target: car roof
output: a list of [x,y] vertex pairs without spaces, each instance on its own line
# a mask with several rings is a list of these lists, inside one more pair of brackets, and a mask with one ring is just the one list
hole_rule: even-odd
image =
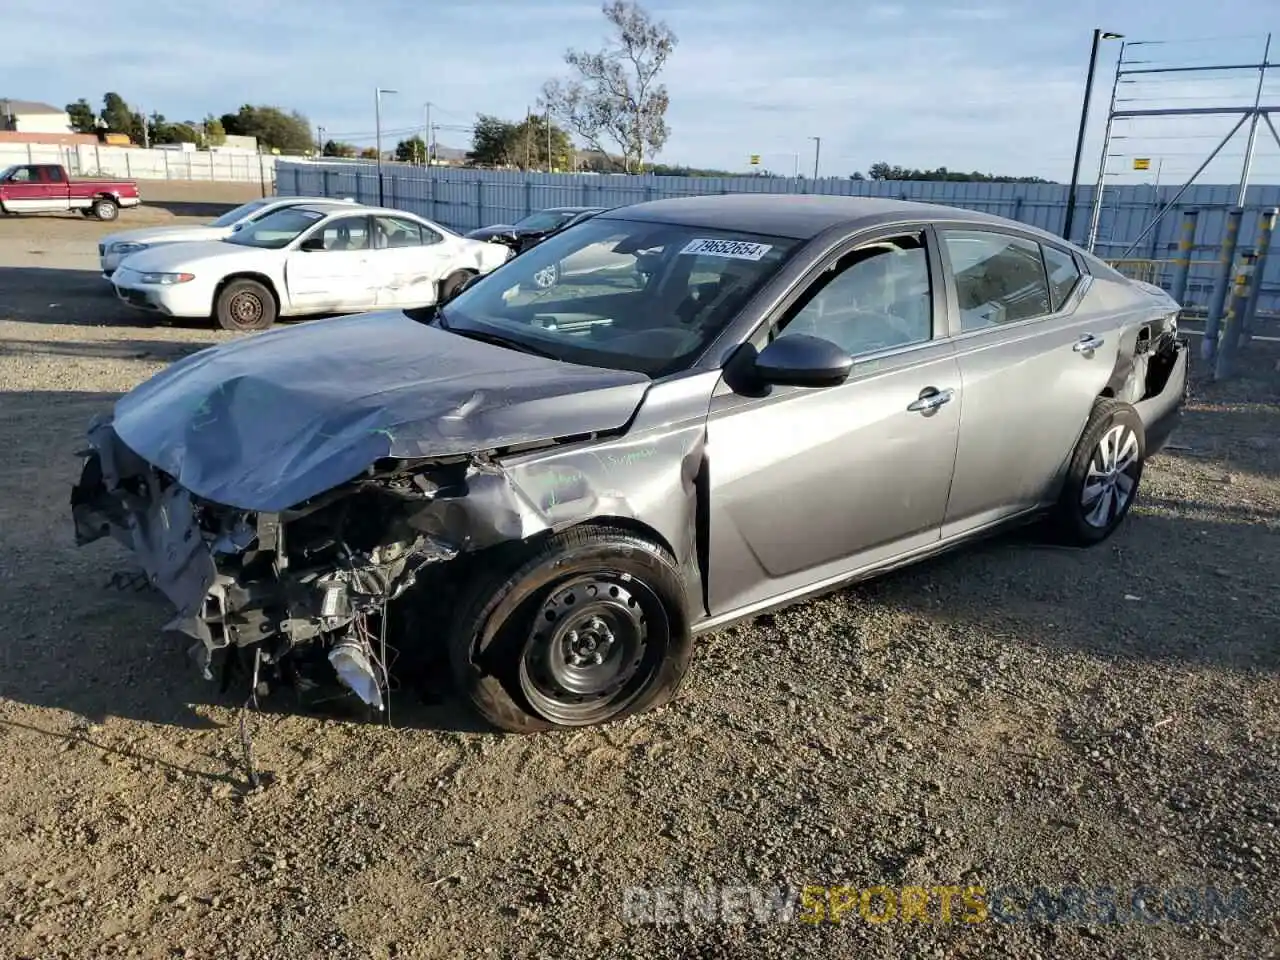
[[[656,222],[809,240],[833,227],[842,226],[851,230],[902,220],[983,222],[1008,226],[1012,221],[979,212],[935,204],[883,198],[781,194],[725,194],[663,199],[614,208],[599,214],[601,218]],[[1018,228],[1043,232],[1018,223]]]

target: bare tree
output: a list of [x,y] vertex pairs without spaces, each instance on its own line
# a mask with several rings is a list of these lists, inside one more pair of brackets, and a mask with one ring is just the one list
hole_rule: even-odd
[[615,31],[607,48],[595,54],[569,49],[564,58],[576,75],[566,79],[553,79],[544,85],[541,104],[592,147],[607,155],[606,143],[616,144],[621,151],[626,173],[642,171],[645,158],[655,156],[665,143],[670,131],[664,118],[670,101],[665,86],[655,82],[677,43],[677,35],[662,21],[654,21],[635,0],[607,0],[601,11]]

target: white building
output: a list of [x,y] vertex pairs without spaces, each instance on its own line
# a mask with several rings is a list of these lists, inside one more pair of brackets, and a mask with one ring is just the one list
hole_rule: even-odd
[[70,119],[65,110],[44,103],[0,97],[0,130],[40,134],[66,134],[72,132]]

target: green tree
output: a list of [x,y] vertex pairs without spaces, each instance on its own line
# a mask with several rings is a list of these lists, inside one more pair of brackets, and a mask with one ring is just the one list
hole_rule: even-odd
[[505,166],[514,165],[515,141],[516,125],[490,115],[478,114],[473,128],[472,147],[467,156],[467,162],[477,166]]
[[871,180],[892,181],[914,181],[987,182],[1047,183],[1051,182],[1038,177],[999,175],[975,171],[967,173],[959,171],[950,171],[945,166],[930,170],[922,170],[894,165],[881,161],[874,164],[869,168],[867,175]]
[[97,118],[92,107],[86,99],[81,98],[74,102],[66,105],[66,111],[69,117],[72,129],[77,133],[88,134],[96,133],[97,127]]
[[144,140],[144,123],[141,114],[134,112],[118,93],[109,92],[104,95],[103,101],[104,105],[100,115],[108,131],[127,135],[136,143]]
[[314,147],[310,123],[306,117],[297,111],[287,112],[275,106],[246,104],[240,107],[238,112],[225,114],[220,118],[225,134],[230,135],[255,137],[263,148],[279,150],[283,153],[305,153]]
[[614,31],[609,46],[596,53],[568,50],[564,59],[575,74],[568,79],[552,79],[543,86],[541,103],[592,147],[606,153],[604,142],[615,143],[621,150],[626,173],[643,171],[644,159],[658,154],[671,133],[665,119],[669,103],[667,89],[656,80],[679,40],[664,22],[654,21],[635,0],[607,0],[601,10]]
[[543,115],[531,115],[524,121],[512,126],[510,148],[516,166],[522,169],[566,170],[572,168],[574,149],[570,136],[565,130],[553,123],[550,124],[550,144],[548,144],[548,121]]
[[424,165],[426,158],[426,144],[420,136],[414,135],[413,137],[400,141],[395,150],[395,157],[398,161]]
[[209,113],[202,122],[204,139],[209,146],[220,146],[225,143],[226,132],[220,120]]
[[374,160],[378,160],[378,153],[376,147],[366,147],[360,151],[359,155],[361,159]]
[[355,158],[358,152],[356,147],[351,144],[345,142],[335,141],[331,139],[325,142],[322,149],[322,156],[346,158]]

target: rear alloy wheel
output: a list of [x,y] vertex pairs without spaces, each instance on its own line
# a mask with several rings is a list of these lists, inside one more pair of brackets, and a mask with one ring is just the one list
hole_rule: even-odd
[[1078,545],[1086,546],[1101,542],[1117,529],[1136,499],[1145,461],[1145,435],[1143,423],[1132,406],[1120,401],[1108,399],[1096,403],[1070,464],[1058,508],[1058,526],[1065,539]]
[[647,710],[673,698],[687,670],[691,649],[682,578],[673,561],[662,548],[636,535],[606,528],[579,527],[548,538],[535,548],[515,547],[511,563],[486,564],[459,610],[450,641],[450,660],[458,690],[484,718],[499,729],[518,733],[601,724]]
[[103,197],[95,199],[91,208],[93,217],[101,221],[112,221],[117,219],[119,210],[118,204],[112,199]]
[[535,286],[540,289],[549,289],[555,286],[560,282],[561,274],[559,263],[553,263],[535,272],[532,279]]
[[276,303],[270,290],[258,281],[245,279],[232,281],[221,290],[216,299],[215,316],[219,325],[224,329],[239,332],[246,332],[267,329],[275,322],[277,310]]

